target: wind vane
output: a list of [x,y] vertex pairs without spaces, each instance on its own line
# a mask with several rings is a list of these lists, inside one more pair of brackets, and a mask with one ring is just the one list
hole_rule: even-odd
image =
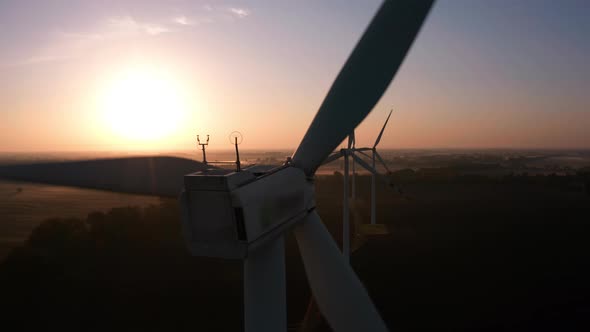
[[240,172],[241,170],[241,166],[239,154],[238,145],[242,142],[243,138],[242,134],[237,131],[233,131],[229,137],[231,145],[232,143],[235,147],[236,155],[236,162],[235,160],[236,166],[236,172]]

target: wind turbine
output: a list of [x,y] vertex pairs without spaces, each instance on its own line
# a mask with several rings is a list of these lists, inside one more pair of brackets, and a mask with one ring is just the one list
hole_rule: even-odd
[[396,1],[390,0],[383,3],[336,78],[296,151],[283,165],[259,176],[244,170],[237,172],[228,170],[210,169],[192,173],[201,164],[181,158],[129,158],[0,167],[0,176],[9,178],[65,185],[165,196],[176,196],[180,193],[185,238],[192,253],[198,255],[243,259],[244,268],[244,289],[245,331],[287,331],[284,248],[284,233],[292,230],[295,234],[311,289],[320,310],[334,331],[387,331],[386,327],[363,285],[339,250],[323,224],[315,208],[313,180],[316,170],[345,137],[367,116],[383,94],[401,65],[432,5],[433,0],[419,0]]
[[[386,226],[376,224],[375,217],[376,206],[375,183],[376,176],[391,185],[391,183],[380,174],[376,169],[375,155],[378,155],[376,148],[380,141],[385,128],[393,110],[391,110],[372,148],[361,148],[357,149],[355,146],[355,135],[354,130],[348,137],[348,142],[347,147],[333,153],[321,164],[326,164],[343,157],[344,172],[343,177],[343,230],[342,251],[343,255],[347,260],[350,255],[351,251],[350,222],[350,210],[352,209],[355,220],[355,224],[362,235],[373,234],[388,234]],[[372,174],[372,183],[371,190],[372,194],[371,199],[371,224],[370,228],[359,221],[360,215],[356,200],[355,165],[357,163]],[[373,151],[372,162],[372,167],[355,154],[357,152],[369,158],[372,158],[362,151]],[[388,167],[381,157],[381,162],[388,172],[390,172]],[[349,162],[352,162],[352,177],[349,173]],[[349,176],[351,184],[349,193]],[[351,198],[354,204],[349,203]]]
[[[372,168],[375,169],[376,165],[376,158],[378,158],[380,162],[384,167],[388,173],[392,173],[383,159],[377,151],[377,146],[380,142],[383,134],[393,110],[393,108],[389,113],[387,118],[374,144],[371,148],[362,148],[355,150],[360,153],[370,158],[372,162]],[[375,190],[377,176],[375,172],[371,172],[371,224],[374,225],[376,224],[376,188]],[[365,154],[364,151],[370,151],[373,153],[370,157]]]

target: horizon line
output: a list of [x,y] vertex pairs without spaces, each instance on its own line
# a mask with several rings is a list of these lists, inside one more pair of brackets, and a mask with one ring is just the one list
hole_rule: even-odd
[[[119,154],[132,153],[152,153],[157,154],[177,152],[187,153],[191,151],[195,151],[200,152],[200,149],[192,148],[193,149],[186,148],[182,149],[99,149],[77,150],[66,149],[62,150],[11,150],[0,150],[0,154],[32,154],[37,153],[41,154],[54,153],[115,153]],[[537,150],[570,151],[574,150],[579,151],[590,150],[590,147],[513,147],[451,147],[406,147],[384,148],[377,148],[381,151],[412,150],[457,150],[455,151],[476,150],[488,151],[495,150]],[[240,151],[257,152],[264,152],[268,153],[294,151],[294,148],[240,148]],[[234,152],[234,147],[229,148],[210,148],[206,151],[217,152]],[[338,148],[333,151],[338,151]]]

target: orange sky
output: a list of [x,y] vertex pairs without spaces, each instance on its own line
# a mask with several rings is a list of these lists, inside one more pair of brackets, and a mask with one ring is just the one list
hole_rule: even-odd
[[[0,151],[177,150],[193,147],[196,134],[211,134],[211,148],[228,148],[227,134],[237,129],[245,135],[244,149],[295,149],[334,79],[380,2],[325,4],[306,2],[290,5],[259,1],[236,7],[224,2],[167,3],[122,1],[118,6],[77,1],[72,8],[40,8],[40,14],[31,14],[23,3],[8,1],[0,4],[0,21],[7,27],[0,34]],[[381,148],[493,147],[590,148],[589,100],[583,88],[590,85],[590,71],[585,61],[590,55],[586,39],[588,4],[572,1],[557,4],[526,1],[482,3],[467,1],[438,1],[396,78],[378,105],[356,132],[359,145],[371,145],[391,107],[395,110],[382,141]],[[149,109],[152,114],[143,127],[131,120]],[[151,136],[155,124],[169,129]],[[170,91],[165,97],[153,91]],[[120,82],[131,81],[133,88]]]

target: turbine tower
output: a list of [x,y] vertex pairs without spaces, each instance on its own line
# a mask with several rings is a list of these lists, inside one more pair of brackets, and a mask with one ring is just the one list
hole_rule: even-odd
[[[351,197],[353,201],[356,199],[356,164],[354,158],[351,160],[352,164],[352,168],[351,166],[352,171],[351,186]],[[350,135],[349,134],[349,139],[348,148],[351,154],[354,154],[355,150],[356,143],[355,138],[355,132],[354,129]]]
[[[244,314],[245,330],[249,332],[287,331],[286,308],[284,237],[289,230],[294,232],[312,293],[325,319],[334,331],[388,331],[386,326],[364,287],[324,226],[316,209],[313,179],[319,166],[370,112],[386,90],[402,63],[432,6],[433,0],[388,0],[383,3],[339,73],[294,154],[285,164],[259,176],[244,169],[240,172],[209,168],[196,172],[204,165],[187,159],[166,157],[110,159],[29,165],[13,165],[0,167],[0,177],[48,183],[170,197],[179,197],[182,213],[183,234],[188,247],[193,255],[243,260],[244,270]],[[363,167],[372,167],[353,153],[352,158]]]

